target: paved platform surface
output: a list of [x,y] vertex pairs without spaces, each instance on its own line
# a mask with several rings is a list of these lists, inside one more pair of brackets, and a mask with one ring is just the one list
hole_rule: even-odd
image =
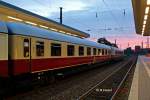
[[143,56],[139,56],[138,59],[136,66],[136,68],[134,74],[133,80],[130,93],[128,100],[150,100],[150,57]]

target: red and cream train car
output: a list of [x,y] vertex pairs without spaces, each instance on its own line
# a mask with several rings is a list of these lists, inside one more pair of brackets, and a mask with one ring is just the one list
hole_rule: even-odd
[[[15,22],[0,22],[0,52],[0,77],[21,76],[21,75],[37,73],[42,73],[55,70],[73,67],[80,65],[87,64],[92,64],[92,63],[108,61],[114,58],[112,58],[112,57],[118,58],[122,56],[122,53],[116,53],[118,52],[123,52],[122,51],[116,48],[94,42],[79,38],[59,33],[29,25],[24,24]],[[113,56],[112,55],[113,52]]]
[[0,25],[0,77],[8,77],[8,32],[6,24],[3,22],[1,22]]

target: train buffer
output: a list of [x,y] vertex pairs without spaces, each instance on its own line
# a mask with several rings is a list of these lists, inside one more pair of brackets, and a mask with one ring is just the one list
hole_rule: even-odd
[[143,56],[139,56],[138,59],[136,66],[136,69],[135,70],[132,84],[129,96],[129,100],[150,100],[150,57]]

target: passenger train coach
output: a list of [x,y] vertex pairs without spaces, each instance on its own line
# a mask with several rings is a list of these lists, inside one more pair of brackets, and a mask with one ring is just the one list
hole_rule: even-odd
[[123,52],[117,48],[108,46],[103,44],[101,44],[76,37],[71,36],[48,30],[39,28],[39,27],[28,25],[22,23],[12,22],[2,22],[1,20],[0,25],[0,77],[4,78],[15,77],[25,75],[30,75],[34,74],[47,73],[56,70],[75,67],[79,65],[87,64],[91,64],[99,62],[109,61],[112,59],[119,59],[123,54]]

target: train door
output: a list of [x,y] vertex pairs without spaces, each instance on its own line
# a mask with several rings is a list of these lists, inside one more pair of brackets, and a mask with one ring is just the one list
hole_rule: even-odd
[[23,43],[24,47],[23,50],[24,54],[23,52],[24,56],[25,60],[26,58],[26,66],[27,68],[25,69],[28,69],[28,72],[31,72],[31,38],[24,38]]

